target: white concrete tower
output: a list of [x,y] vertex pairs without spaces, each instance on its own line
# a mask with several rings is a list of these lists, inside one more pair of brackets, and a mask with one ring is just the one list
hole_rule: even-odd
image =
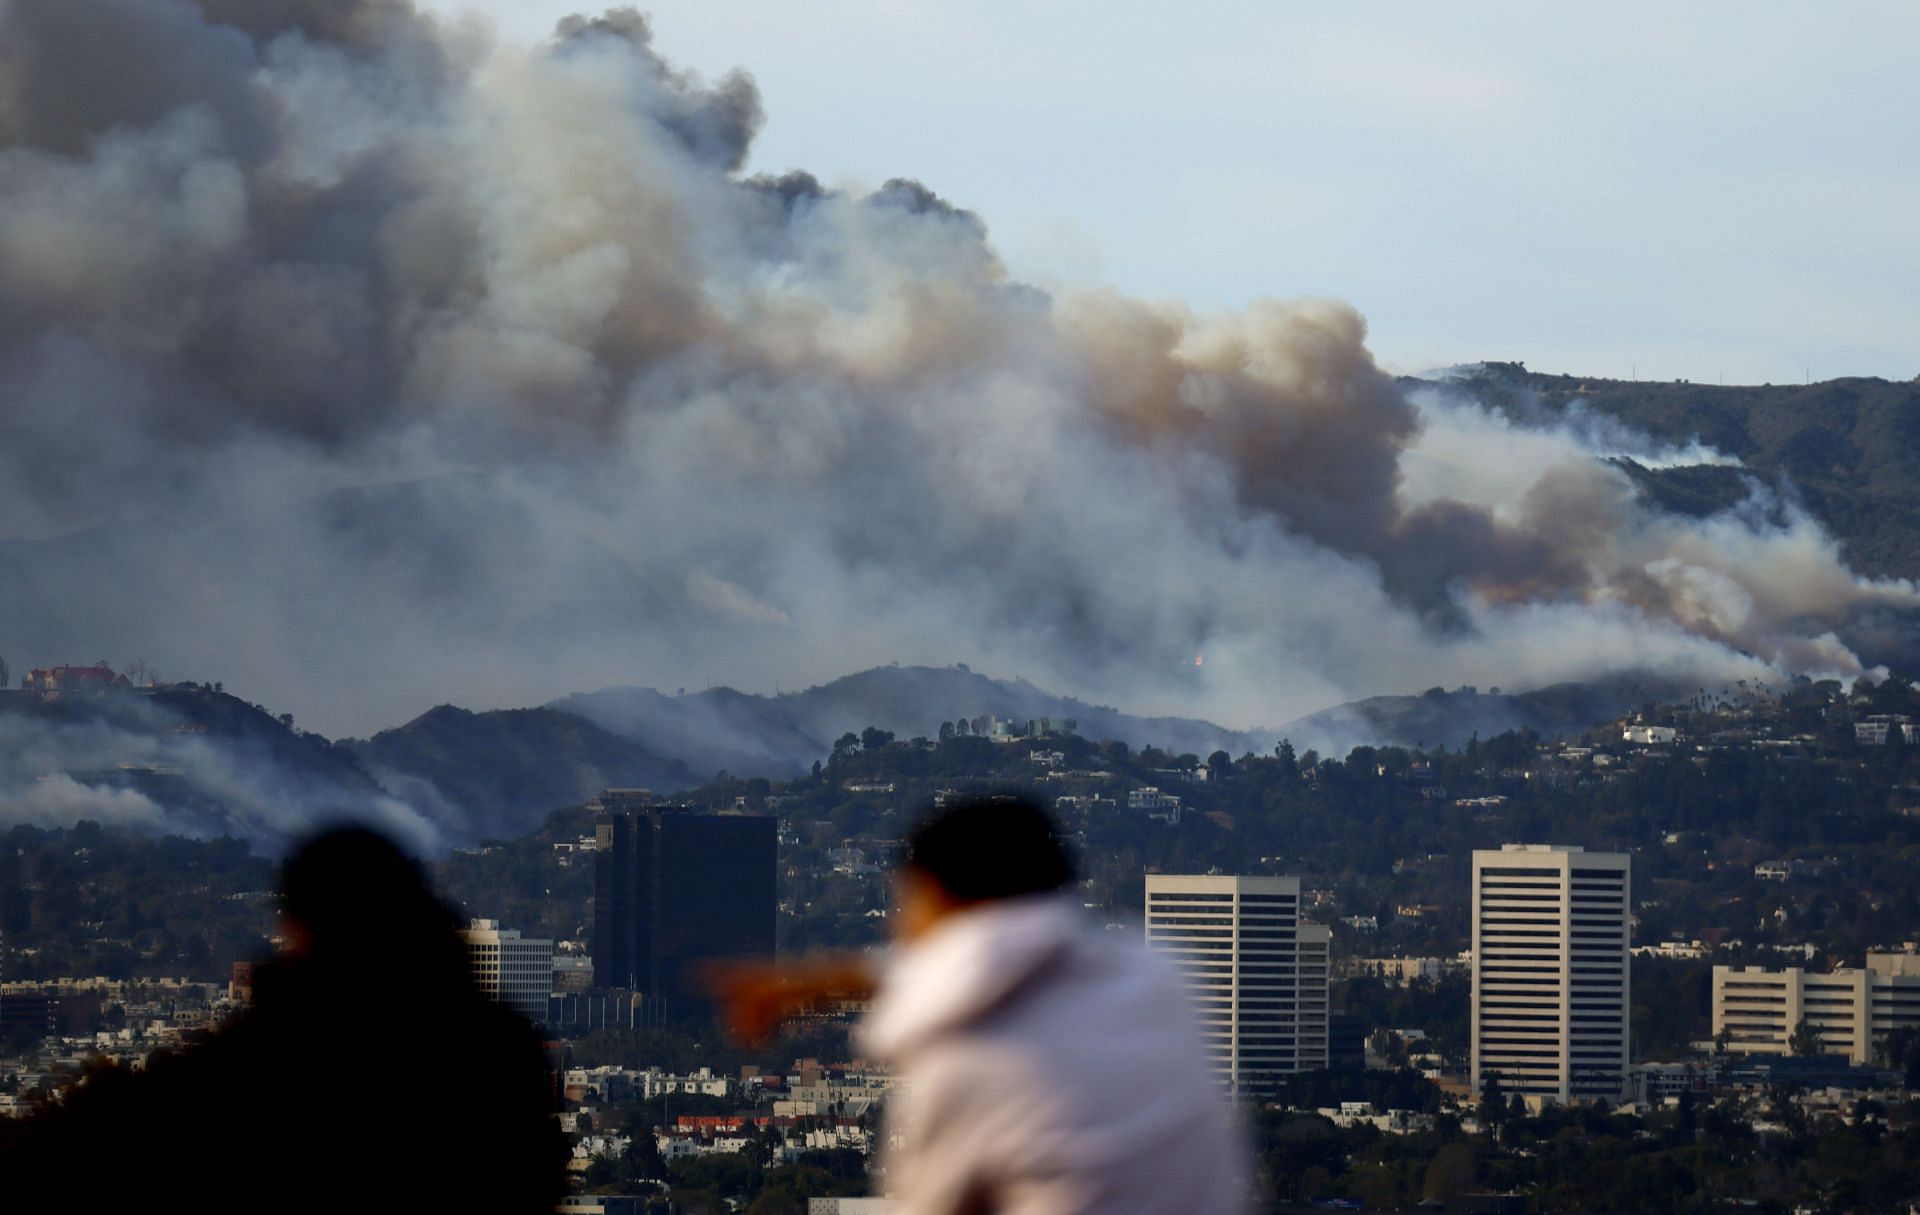
[[1329,928],[1299,920],[1300,883],[1297,878],[1202,875],[1148,875],[1146,879],[1146,934],[1148,946],[1164,954],[1189,987],[1202,1023],[1206,1049],[1217,1075],[1230,1091],[1262,1091],[1289,1073],[1322,1068],[1327,1064],[1327,991]]
[[1630,856],[1618,853],[1590,853],[1577,846],[1509,844],[1499,849],[1472,853],[1472,1086],[1477,1093],[1496,1078],[1501,1092],[1562,1102],[1624,1099],[1628,1072]]

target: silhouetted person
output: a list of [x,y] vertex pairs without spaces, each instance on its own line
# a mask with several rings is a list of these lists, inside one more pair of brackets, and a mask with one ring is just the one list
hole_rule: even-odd
[[380,835],[348,827],[321,834],[287,862],[283,871],[286,954],[255,970],[253,1004],[206,1041],[177,1053],[156,1055],[144,1073],[109,1067],[69,1093],[66,1103],[16,1128],[0,1164],[0,1189],[11,1209],[153,1210],[212,1206],[294,1212],[431,1211],[549,1212],[562,1193],[566,1146],[552,1115],[552,1082],[539,1041],[525,1020],[487,999],[472,985],[454,915],[429,892],[419,868]]
[[1204,1058],[1196,1020],[1176,980],[1134,936],[1099,931],[1069,897],[1073,865],[1043,812],[1024,800],[975,800],[942,811],[912,833],[898,879],[894,957],[875,975],[859,959],[819,959],[783,969],[734,967],[717,980],[737,1032],[752,1039],[824,997],[871,994],[875,1003],[859,1034],[862,1047],[897,1067],[905,1084],[889,1093],[888,1130],[901,1144],[886,1157],[886,1187],[901,1215],[1221,1215],[1241,1209],[1246,1197],[1244,1146]]

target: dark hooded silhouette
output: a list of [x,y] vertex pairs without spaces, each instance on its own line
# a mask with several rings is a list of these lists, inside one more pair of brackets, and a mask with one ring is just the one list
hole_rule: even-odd
[[454,915],[430,893],[416,864],[374,832],[352,828],[327,831],[290,858],[283,872],[288,947],[283,957],[255,970],[253,1004],[201,1044],[153,1057],[143,1073],[117,1066],[98,1069],[59,1105],[0,1133],[0,1182],[14,1211],[69,1209],[139,1210],[238,1204],[290,1212],[399,1210],[550,1211],[562,1193],[566,1145],[552,1116],[552,1081],[539,1041],[525,1020],[485,998],[471,983]]

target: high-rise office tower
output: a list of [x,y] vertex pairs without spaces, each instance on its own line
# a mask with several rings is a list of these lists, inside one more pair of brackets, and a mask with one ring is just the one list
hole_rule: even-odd
[[553,940],[522,937],[518,931],[502,929],[498,921],[474,918],[461,934],[467,946],[470,970],[476,985],[487,995],[517,1012],[536,1025],[546,1024],[553,977]]
[[1625,853],[1590,853],[1576,846],[1514,844],[1473,853],[1471,1081],[1476,1093],[1495,1080],[1500,1090],[1564,1103],[1586,1099],[1620,1100],[1625,1096],[1628,1066],[1630,859]]
[[604,813],[596,820],[596,882],[591,944],[595,987],[642,991],[654,1010],[670,1015],[705,1002],[687,973],[694,964],[718,959],[773,956],[775,936],[776,822],[771,817],[705,814],[666,805],[627,813]]
[[1299,920],[1300,885],[1297,878],[1202,875],[1148,875],[1146,879],[1146,935],[1149,946],[1164,953],[1190,989],[1201,1021],[1207,1051],[1217,1075],[1230,1091],[1262,1091],[1292,1072],[1326,1067],[1328,1056],[1327,988],[1329,928]]

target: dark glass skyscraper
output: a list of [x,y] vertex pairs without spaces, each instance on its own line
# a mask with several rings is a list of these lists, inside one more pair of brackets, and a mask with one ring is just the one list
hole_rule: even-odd
[[597,820],[596,892],[591,943],[595,987],[629,989],[645,993],[651,1004],[669,1014],[705,1002],[688,983],[688,967],[713,959],[772,956],[775,942],[776,823],[771,817],[701,814],[679,808],[657,807],[626,813],[604,813]]

